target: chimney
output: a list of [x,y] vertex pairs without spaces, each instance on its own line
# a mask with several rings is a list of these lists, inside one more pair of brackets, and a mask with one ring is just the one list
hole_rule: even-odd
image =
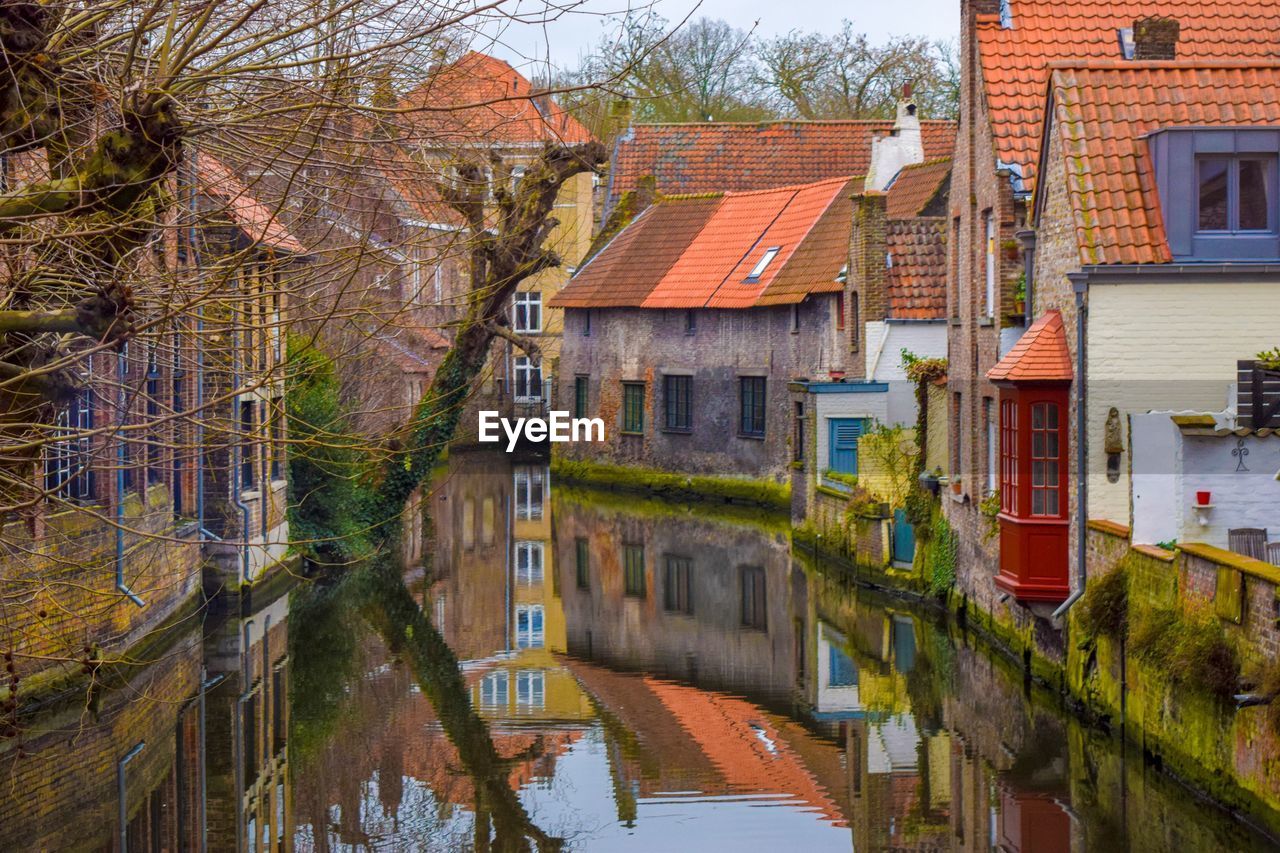
[[1133,24],[1134,60],[1176,60],[1177,45],[1180,35],[1180,25],[1177,19],[1154,16],[1135,20]]
[[890,135],[872,139],[870,162],[864,184],[864,191],[882,191],[886,189],[904,166],[925,161],[917,105],[912,95],[912,88],[909,84],[903,87],[903,95],[897,103],[897,115]]

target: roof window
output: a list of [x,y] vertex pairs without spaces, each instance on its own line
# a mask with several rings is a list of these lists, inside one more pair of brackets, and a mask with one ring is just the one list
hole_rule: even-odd
[[761,276],[769,265],[779,253],[781,247],[769,247],[759,261],[747,276],[746,281],[751,282],[758,281]]

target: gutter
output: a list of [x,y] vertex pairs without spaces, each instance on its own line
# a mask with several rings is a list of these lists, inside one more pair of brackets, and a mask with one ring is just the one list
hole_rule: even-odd
[[1075,300],[1077,319],[1077,354],[1076,358],[1077,402],[1076,433],[1077,525],[1077,538],[1076,547],[1078,586],[1052,614],[1052,618],[1061,618],[1084,595],[1087,583],[1087,411],[1086,352],[1087,295],[1089,282],[1088,273],[1076,273],[1067,275],[1072,283]]
[[[115,507],[115,586],[117,591],[123,594],[138,607],[146,607],[145,601],[128,587],[125,581],[124,570],[125,555],[124,540],[124,473],[126,460],[124,428],[127,420],[128,404],[128,395],[125,386],[125,377],[126,357],[123,348],[117,355],[117,379],[119,387],[120,416],[116,439],[116,455],[117,459]],[[143,508],[145,513],[146,489],[144,484],[143,489]]]

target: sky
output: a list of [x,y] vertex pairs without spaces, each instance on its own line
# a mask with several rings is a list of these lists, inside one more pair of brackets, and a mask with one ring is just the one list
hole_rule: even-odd
[[[922,35],[932,39],[956,39],[958,32],[959,0],[842,0],[701,0],[653,0],[653,10],[674,24],[687,16],[721,18],[744,30],[755,24],[756,34],[768,38],[794,29],[827,33],[836,32],[846,18],[877,43],[892,35]],[[624,13],[629,6],[643,8],[639,0],[581,0],[573,11],[552,22],[512,23],[478,38],[473,47],[498,56],[527,71],[532,60],[544,66],[548,57],[560,69],[576,67],[580,56],[597,44],[606,32],[607,17]],[[534,17],[550,3],[569,6],[575,0],[509,0],[505,10]]]

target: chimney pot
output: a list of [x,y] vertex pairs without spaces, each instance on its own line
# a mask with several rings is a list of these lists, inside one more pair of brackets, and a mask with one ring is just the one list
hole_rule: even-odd
[[1176,58],[1177,46],[1180,36],[1180,24],[1177,19],[1165,17],[1154,16],[1135,20],[1133,26],[1134,60],[1172,60]]

